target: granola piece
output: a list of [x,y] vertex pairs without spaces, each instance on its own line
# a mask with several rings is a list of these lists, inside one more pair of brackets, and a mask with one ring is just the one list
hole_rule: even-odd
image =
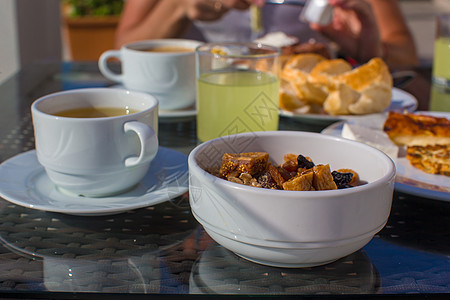
[[241,179],[242,180],[244,185],[252,185],[252,182],[257,180],[250,175],[251,174],[245,173],[241,173],[239,177],[239,179]]
[[317,165],[312,168],[314,173],[313,184],[315,190],[330,190],[337,189],[337,187],[334,181],[328,164],[324,165]]
[[256,175],[262,172],[266,169],[269,157],[269,154],[265,152],[250,152],[246,153],[239,153],[237,154],[225,153],[222,158],[222,162],[219,173],[221,177],[226,178],[228,174],[234,172],[243,173],[247,173],[251,175]]
[[295,177],[290,180],[283,183],[283,189],[285,190],[300,191],[312,191],[316,189],[313,186],[314,173],[311,171],[306,171],[306,172],[299,174]]
[[277,184],[273,179],[269,172],[268,171],[264,171],[257,179],[258,184],[259,183],[262,188],[273,189],[279,189]]
[[250,186],[262,188],[261,184],[254,178],[253,178],[250,183]]
[[243,180],[237,177],[233,176],[228,176],[227,179],[228,181],[240,184],[244,184]]

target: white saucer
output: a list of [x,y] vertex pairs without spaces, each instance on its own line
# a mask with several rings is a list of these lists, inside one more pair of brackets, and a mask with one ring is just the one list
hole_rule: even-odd
[[44,169],[37,159],[35,150],[22,153],[3,162],[0,166],[0,196],[15,204],[33,209],[77,215],[89,215],[89,216],[114,214],[161,203],[176,197],[188,191],[188,173],[187,156],[179,152],[164,147],[160,147],[157,155],[151,164],[149,171],[140,183],[133,189],[125,193],[111,197],[93,198],[66,195],[60,192],[46,174]]
[[195,104],[194,105],[187,108],[176,110],[164,110],[160,109],[158,114],[160,118],[178,118],[195,117],[197,114],[197,112]]
[[[193,117],[197,115],[197,112],[195,104],[191,106],[186,108],[175,110],[165,110],[159,109],[158,117],[162,118],[180,118]],[[124,85],[119,84],[117,85],[110,86],[110,88],[125,89]]]

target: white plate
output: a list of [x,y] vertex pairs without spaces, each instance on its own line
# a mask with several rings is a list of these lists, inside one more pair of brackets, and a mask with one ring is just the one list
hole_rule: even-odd
[[160,147],[157,155],[151,164],[149,171],[140,183],[133,189],[125,193],[111,197],[93,198],[72,196],[61,193],[49,179],[42,165],[38,162],[35,150],[22,153],[3,162],[0,166],[0,196],[15,204],[33,209],[77,215],[103,215],[114,214],[130,210],[153,205],[167,201],[188,191],[188,175],[187,156],[171,149]]
[[[395,189],[402,192],[421,196],[438,200],[449,201],[450,203],[450,181],[449,177],[442,175],[435,175],[426,173],[410,165],[409,161],[404,157],[399,157],[395,162],[397,170],[395,186]],[[354,123],[353,121],[342,121],[333,124],[324,129],[321,133],[340,137],[341,135],[342,128],[345,122]],[[374,124],[374,119],[367,119],[366,123],[370,127],[382,130],[384,122],[384,118],[380,118],[378,124]],[[415,113],[434,115],[432,116],[450,118],[450,113],[440,112],[429,112],[421,111]],[[365,123],[363,118],[357,122],[361,124]],[[372,125],[379,125],[377,126],[370,126]]]
[[[193,117],[197,115],[197,111],[195,105],[194,103],[194,105],[187,108],[176,110],[164,110],[160,109],[159,112],[158,116],[161,118],[182,118]],[[122,85],[112,85],[114,86],[110,86],[110,88],[124,89],[126,88]]]
[[[344,120],[353,120],[363,118],[368,115],[361,116],[359,115],[343,115],[335,116],[323,114],[313,114],[303,113],[288,111],[280,109],[280,116],[281,116],[307,121],[311,123],[320,123],[318,124],[334,122]],[[392,90],[392,99],[390,107],[387,108],[386,111],[406,111],[411,112],[415,111],[418,105],[418,101],[414,96],[409,93],[402,90],[394,87]],[[379,114],[370,114],[373,115],[381,115]]]

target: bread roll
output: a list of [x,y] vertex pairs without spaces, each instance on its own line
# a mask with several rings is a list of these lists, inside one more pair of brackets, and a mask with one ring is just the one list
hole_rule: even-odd
[[349,63],[342,59],[327,59],[319,54],[298,54],[291,57],[282,70],[282,87],[280,93],[280,107],[289,110],[297,110],[303,106],[314,105],[321,105],[325,112],[331,115],[347,115],[352,114],[357,115],[383,112],[391,103],[393,81],[387,66],[381,58],[374,58],[365,64],[353,69]]

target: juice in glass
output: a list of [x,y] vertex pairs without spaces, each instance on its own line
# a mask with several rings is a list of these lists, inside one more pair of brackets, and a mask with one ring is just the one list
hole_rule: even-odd
[[218,137],[245,132],[278,130],[279,85],[279,81],[277,77],[269,73],[251,70],[236,70],[230,71],[226,69],[203,74],[198,78],[197,85],[197,136],[200,141],[204,142]]
[[430,97],[429,110],[432,111],[437,111],[450,112],[450,87],[446,87],[441,85],[433,84],[431,87],[431,93]]
[[440,37],[435,40],[434,48],[435,47],[434,51],[433,70],[433,81],[437,84],[446,85],[450,86],[450,37]]

